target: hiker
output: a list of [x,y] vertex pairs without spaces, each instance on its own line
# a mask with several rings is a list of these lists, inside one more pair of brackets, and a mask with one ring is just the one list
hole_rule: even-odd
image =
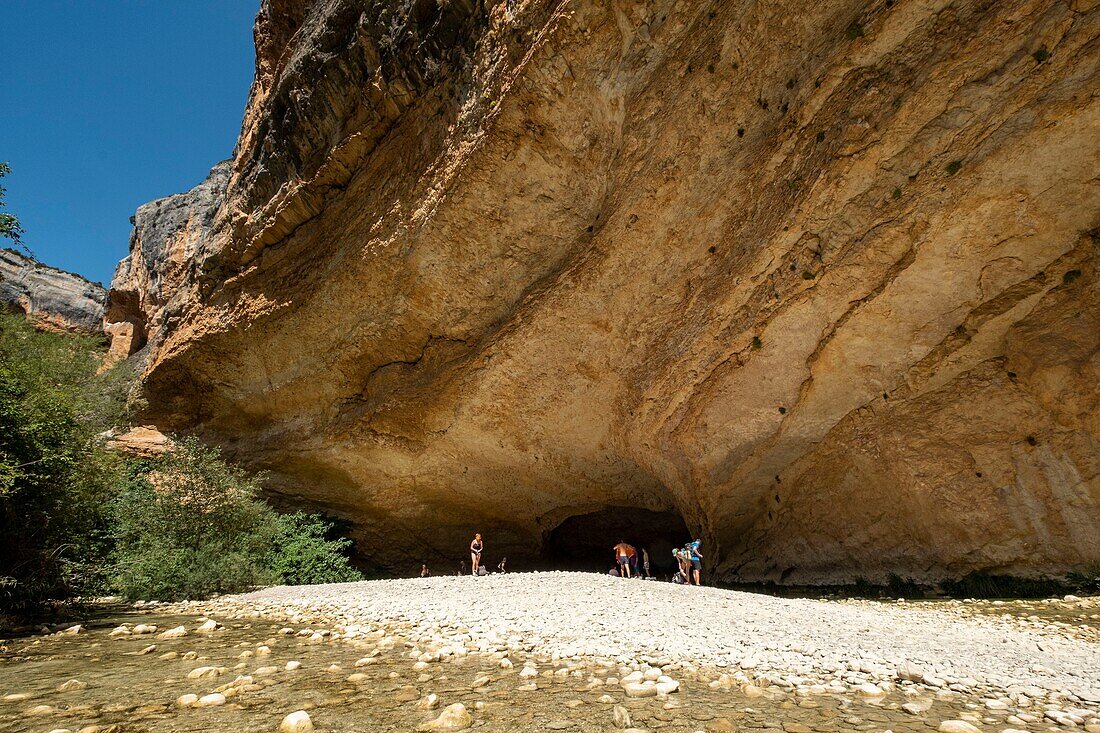
[[701,586],[701,566],[703,557],[701,553],[701,547],[702,543],[701,539],[697,538],[688,545],[691,570],[695,585]]
[[483,543],[481,535],[476,532],[474,538],[470,545],[472,568],[472,575],[479,575],[480,562],[483,549]]
[[507,559],[505,556],[498,565],[498,573],[506,573],[506,565]]
[[650,561],[647,549],[643,548],[642,552],[643,562],[643,566],[645,574],[644,577],[647,579],[651,578],[650,565]]
[[672,553],[676,563],[677,571],[673,576],[672,581],[677,584],[684,584],[689,581],[685,559],[686,555],[686,551],[681,548],[673,548]]
[[631,565],[636,562],[636,549],[621,539],[620,542],[613,547],[616,557],[616,561],[619,567],[621,577],[631,578]]
[[430,576],[430,572],[426,564],[422,564],[420,576],[422,578]]

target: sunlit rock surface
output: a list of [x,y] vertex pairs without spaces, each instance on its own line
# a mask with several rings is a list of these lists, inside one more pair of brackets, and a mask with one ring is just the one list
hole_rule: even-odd
[[163,431],[194,431],[254,468],[268,469],[279,500],[346,517],[365,559],[408,572],[423,560],[457,565],[474,530],[486,535],[488,558],[553,559],[553,547],[615,543],[590,516],[647,516],[630,541],[685,525],[704,539],[707,567],[721,578],[799,583],[898,576],[930,579],[976,571],[1058,573],[1100,563],[1100,294],[1096,282],[1100,251],[1100,7],[1095,1],[727,3],[647,2],[379,2],[270,0],[256,20],[257,71],[235,156],[196,190],[139,209],[131,255],[116,275],[107,326],[131,329],[118,351],[145,349],[147,419]]

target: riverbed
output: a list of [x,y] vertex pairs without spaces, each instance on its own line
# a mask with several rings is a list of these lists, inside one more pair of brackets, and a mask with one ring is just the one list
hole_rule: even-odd
[[545,573],[481,578],[437,578],[274,589],[200,603],[119,607],[74,627],[5,640],[0,658],[0,731],[171,731],[277,731],[286,715],[302,710],[317,731],[409,731],[431,725],[451,706],[463,706],[457,725],[483,731],[546,730],[601,731],[629,728],[657,731],[925,731],[966,724],[983,731],[1070,729],[1100,731],[1100,645],[1096,636],[1100,609],[1095,599],[987,602],[837,601],[794,599],[570,573]]

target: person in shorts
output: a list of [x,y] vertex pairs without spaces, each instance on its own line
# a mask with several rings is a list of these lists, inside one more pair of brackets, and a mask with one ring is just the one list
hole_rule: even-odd
[[701,553],[701,539],[697,538],[687,546],[691,568],[691,576],[694,580],[695,585],[701,585],[701,570],[703,557]]
[[622,540],[613,547],[617,564],[619,568],[621,577],[631,578],[631,566],[636,562],[637,553],[634,547]]

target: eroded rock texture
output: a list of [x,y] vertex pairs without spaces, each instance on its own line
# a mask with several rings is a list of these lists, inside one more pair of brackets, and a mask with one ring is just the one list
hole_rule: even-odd
[[1097,268],[1100,257],[1100,8],[1095,0],[829,0],[802,2],[268,0],[256,21],[257,73],[235,157],[201,188],[139,217],[131,254],[115,282],[111,308],[148,340],[148,418],[163,430],[192,431],[223,444],[240,460],[272,471],[272,485],[286,503],[321,507],[352,520],[361,553],[396,570],[459,559],[474,530],[486,534],[488,561],[508,553],[514,566],[564,542],[559,525],[592,534],[623,506],[640,522],[637,542],[685,524],[706,541],[708,563],[721,577],[807,583],[896,574],[928,579],[975,570],[1053,573],[1100,563],[1100,303]]
[[0,249],[0,305],[10,311],[26,315],[41,330],[89,335],[101,334],[107,290],[101,285],[89,281],[80,276],[50,267],[11,249]]

